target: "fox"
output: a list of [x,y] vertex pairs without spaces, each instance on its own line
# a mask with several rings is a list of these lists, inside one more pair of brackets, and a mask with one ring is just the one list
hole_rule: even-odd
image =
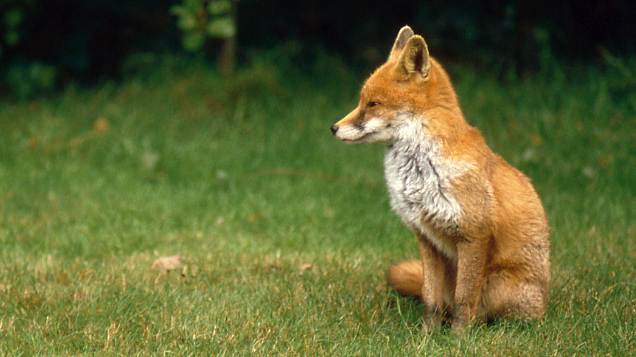
[[436,60],[430,56],[426,42],[406,25],[399,32],[386,62],[375,70],[362,86],[357,107],[330,128],[336,138],[348,144],[376,143],[385,145],[384,174],[392,208],[417,238],[420,259],[401,262],[389,267],[386,273],[387,283],[401,295],[415,297],[423,303],[422,331],[427,332],[448,324],[452,331],[463,331],[477,321],[490,322],[502,318],[533,320],[541,318],[545,311],[550,281],[550,256],[549,227],[542,203],[529,178],[509,164],[488,147],[480,131],[466,121],[448,74]]

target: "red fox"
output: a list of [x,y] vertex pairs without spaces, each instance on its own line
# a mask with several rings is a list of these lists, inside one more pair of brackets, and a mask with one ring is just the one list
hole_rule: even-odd
[[358,107],[331,127],[333,134],[346,143],[383,143],[386,147],[384,162],[386,180],[392,208],[415,235],[419,244],[420,261],[406,261],[390,267],[387,272],[387,282],[401,294],[420,298],[424,305],[423,331],[431,331],[448,317],[453,331],[462,331],[474,321],[490,321],[499,317],[530,319],[541,317],[545,310],[550,276],[549,245],[549,228],[542,204],[529,179],[490,150],[480,132],[466,122],[448,75],[437,61],[430,57],[425,40],[406,26],[400,30],[388,60],[374,72],[362,87]]

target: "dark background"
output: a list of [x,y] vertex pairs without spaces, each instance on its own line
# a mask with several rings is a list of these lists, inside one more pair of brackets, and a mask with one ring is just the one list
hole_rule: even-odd
[[[506,71],[521,77],[531,75],[540,69],[541,56],[549,55],[565,65],[580,63],[604,66],[602,53],[605,49],[616,56],[632,56],[636,49],[636,8],[634,0],[497,1],[469,0],[391,1],[241,0],[238,4],[238,62],[242,61],[251,50],[266,50],[294,42],[300,47],[299,61],[310,60],[315,54],[325,52],[338,56],[355,68],[365,71],[383,61],[399,28],[406,24],[425,37],[433,55],[450,61],[484,68],[495,73]],[[175,26],[176,18],[170,14],[169,8],[179,2],[166,0],[126,0],[120,1],[98,0],[0,0],[0,10],[3,14],[18,7],[23,15],[18,43],[10,46],[4,44],[0,60],[3,70],[37,61],[55,67],[58,87],[70,82],[91,84],[106,78],[121,79],[122,64],[126,57],[139,51],[164,52],[182,52],[179,30]],[[0,44],[6,39],[0,35]],[[7,28],[0,28],[1,35]]]

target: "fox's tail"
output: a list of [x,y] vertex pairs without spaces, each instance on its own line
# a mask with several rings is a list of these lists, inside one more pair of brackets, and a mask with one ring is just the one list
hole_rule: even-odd
[[399,295],[416,297],[421,299],[421,294],[423,282],[423,277],[422,262],[415,260],[411,260],[398,263],[389,267],[386,274],[386,277],[388,284],[395,288]]

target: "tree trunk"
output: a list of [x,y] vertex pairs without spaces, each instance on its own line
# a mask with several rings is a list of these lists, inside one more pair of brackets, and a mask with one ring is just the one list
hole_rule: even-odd
[[[236,60],[237,42],[237,36],[238,28],[232,37],[224,39],[219,60],[219,69],[221,73],[226,76],[230,76],[233,74]],[[230,15],[233,22],[237,25],[238,1],[234,0],[231,3],[231,10]]]

